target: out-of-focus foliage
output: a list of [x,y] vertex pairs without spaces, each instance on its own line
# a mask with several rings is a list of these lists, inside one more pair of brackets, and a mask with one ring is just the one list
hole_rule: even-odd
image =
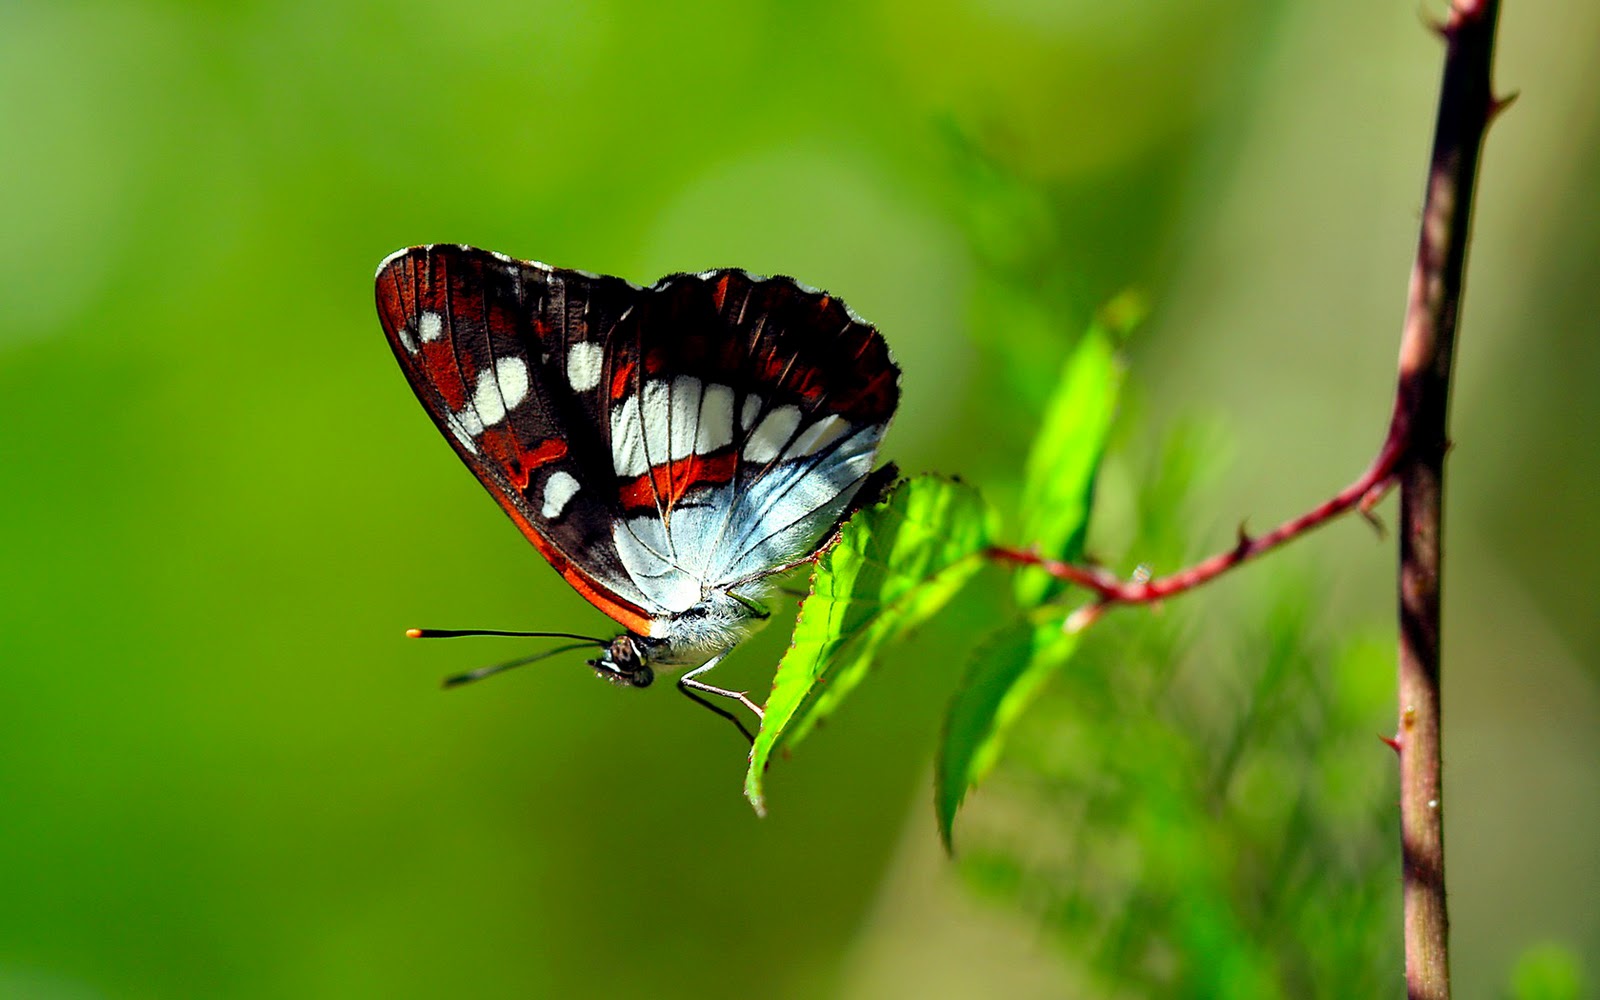
[[1060,615],[1021,619],[997,631],[975,649],[967,673],[952,699],[936,764],[935,807],[940,834],[947,847],[952,844],[955,816],[969,790],[987,777],[999,759],[1009,730],[1032,704],[1044,684],[1070,659],[1079,642],[1078,633],[1064,629]]
[[[1006,906],[974,906],[938,850],[928,807],[931,753],[971,652],[1012,610],[996,569],[893,649],[781,774],[782,809],[758,822],[736,792],[745,746],[665,686],[622,692],[596,682],[577,655],[444,694],[439,677],[538,649],[525,642],[406,644],[405,626],[613,627],[553,575],[461,469],[396,372],[371,309],[371,270],[398,246],[452,240],[638,280],[726,264],[795,275],[840,295],[883,330],[905,372],[903,404],[884,451],[903,468],[961,474],[1016,523],[1026,458],[1057,377],[1096,308],[1130,286],[1147,295],[1084,553],[1119,572],[1169,569],[1320,500],[1361,468],[1382,435],[1440,55],[1410,6],[1357,3],[714,3],[293,0],[223,4],[21,2],[0,5],[0,670],[0,995],[141,997],[734,996],[1086,996],[1218,981],[1290,990],[1333,960],[1326,982],[1397,984],[1392,769],[1376,734],[1391,730],[1392,541],[1343,523],[1154,614],[1117,612],[1098,624],[1015,724],[989,780],[962,808],[959,863]],[[1597,319],[1600,7],[1506,4],[1498,83],[1523,95],[1489,135],[1458,358],[1446,558],[1446,809],[1458,997],[1497,998],[1524,948],[1548,940],[1600,968],[1594,763],[1600,756],[1600,576]],[[762,691],[790,636],[778,621],[716,670],[720,684]]]
[[[1277,574],[1225,624],[1232,638],[1220,647],[1205,642],[1193,602],[1150,613],[1113,612],[1079,637],[1074,655],[1043,690],[1036,707],[1015,725],[993,787],[979,793],[973,832],[962,839],[962,868],[981,891],[1014,901],[1048,926],[1066,950],[1092,968],[1099,991],[1155,997],[1334,997],[1384,994],[1400,965],[1392,838],[1397,834],[1387,753],[1359,721],[1381,711],[1392,694],[1377,678],[1389,653],[1381,639],[1335,642],[1318,633],[1319,586]],[[1164,450],[1142,502],[1147,525],[1182,524],[1183,469],[1205,459],[1182,453],[1196,438],[1179,434]],[[1137,551],[1166,562],[1182,551],[1172,526],[1136,538]]]
[[1571,952],[1558,946],[1545,945],[1532,948],[1519,957],[1512,972],[1511,1000],[1572,1000],[1587,995],[1587,983],[1578,962]]

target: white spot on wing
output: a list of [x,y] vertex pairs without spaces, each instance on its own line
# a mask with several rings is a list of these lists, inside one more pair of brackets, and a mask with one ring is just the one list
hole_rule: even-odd
[[597,387],[601,381],[604,353],[600,344],[589,341],[581,341],[571,344],[567,354],[567,378],[572,389],[577,392],[588,392]]
[[437,341],[442,335],[442,317],[438,312],[430,311],[424,311],[420,316],[418,322],[419,335],[423,343]]
[[630,396],[611,410],[610,424],[614,469],[619,476],[631,477],[643,474],[650,467],[645,454],[641,429],[638,397]]
[[753,394],[746,396],[741,409],[740,420],[740,426],[742,430],[748,430],[752,425],[764,402],[760,396]]
[[463,411],[462,416],[472,413],[478,428],[473,432],[474,436],[481,433],[484,426],[491,426],[502,421],[508,410],[517,406],[527,397],[530,384],[528,371],[524,361],[517,357],[506,357],[496,361],[492,370],[480,372],[475,382],[470,411]]
[[682,459],[694,454],[702,399],[703,384],[700,379],[690,376],[679,376],[672,382],[670,443],[669,456],[672,461]]
[[498,387],[506,409],[514,408],[526,398],[529,387],[528,371],[524,361],[517,357],[500,358],[496,365],[495,370]]
[[419,347],[409,324],[404,324],[398,330],[398,336],[406,351],[410,354],[414,355],[418,352]]
[[578,493],[580,486],[576,478],[564,471],[557,470],[547,478],[544,485],[541,515],[547,519],[558,518],[572,498]]
[[849,424],[838,415],[829,415],[810,424],[784,453],[785,458],[795,458],[814,454],[823,449],[836,440],[849,429]]
[[733,439],[732,415],[733,391],[729,386],[714,384],[705,388],[699,416],[699,423],[694,444],[695,453],[705,455],[727,446]]
[[656,380],[646,383],[642,394],[641,403],[645,454],[649,464],[666,461],[669,451],[669,392],[667,382]]
[[505,418],[506,406],[502,398],[497,379],[492,371],[479,373],[475,384],[472,402],[473,409],[484,426],[493,426]]
[[794,405],[786,405],[770,411],[750,435],[744,449],[744,456],[747,460],[758,463],[764,463],[776,458],[794,432],[800,421],[800,412]]

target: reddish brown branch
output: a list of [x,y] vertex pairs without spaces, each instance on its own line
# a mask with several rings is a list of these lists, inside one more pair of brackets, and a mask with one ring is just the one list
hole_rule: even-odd
[[1499,0],[1454,0],[1449,20],[1440,28],[1447,50],[1421,229],[1401,346],[1395,423],[1409,422],[1407,455],[1396,471],[1401,493],[1398,683],[1404,925],[1408,995],[1415,1000],[1444,1000],[1449,997],[1448,924],[1444,875],[1440,671],[1443,463],[1448,446],[1447,425],[1450,382],[1477,169],[1485,129],[1508,102],[1494,98],[1490,77]]
[[1094,591],[1101,605],[1151,603],[1191,590],[1240,565],[1290,541],[1355,508],[1367,511],[1384,495],[1392,483],[1396,464],[1404,452],[1404,441],[1399,435],[1402,429],[1395,422],[1375,461],[1358,479],[1328,501],[1262,535],[1251,537],[1241,528],[1234,547],[1177,572],[1151,580],[1124,580],[1101,568],[1068,563],[1043,557],[1036,553],[993,546],[988,552],[995,559],[1040,567],[1056,577]]

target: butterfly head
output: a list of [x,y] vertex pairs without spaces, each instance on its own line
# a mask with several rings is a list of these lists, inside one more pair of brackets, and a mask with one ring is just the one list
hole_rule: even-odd
[[654,680],[652,664],[676,667],[695,666],[729,650],[764,624],[768,615],[758,604],[725,591],[714,591],[686,610],[655,619],[650,636],[625,633],[613,640],[599,657],[588,662],[605,679],[623,686],[646,687]]
[[620,686],[644,688],[653,682],[654,672],[646,661],[646,649],[652,640],[625,632],[613,640],[597,658],[587,661],[599,676]]

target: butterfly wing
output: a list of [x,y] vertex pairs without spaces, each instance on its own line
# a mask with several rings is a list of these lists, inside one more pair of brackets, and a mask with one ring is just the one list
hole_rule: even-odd
[[438,245],[401,250],[379,267],[377,304],[389,341],[414,390],[457,453],[539,551],[591,602],[636,634],[660,634],[664,622],[716,589],[730,589],[812,556],[860,490],[898,401],[898,372],[880,335],[835,298],[782,277],[760,278],[735,270],[673,275],[646,290],[617,279],[549,267],[467,247]]
[[595,394],[607,335],[636,302],[641,290],[621,280],[563,271],[465,246],[433,245],[399,251],[381,264],[376,279],[377,310],[391,346],[415,393],[462,460],[545,558],[588,600],[634,633],[649,634],[650,620],[663,610],[635,585],[612,540],[616,493],[602,426],[595,421]]
[[676,612],[691,606],[709,589],[729,589],[810,557],[847,509],[870,470],[877,447],[898,403],[898,371],[880,334],[837,299],[783,277],[759,278],[734,269],[666,277],[619,324],[611,343],[610,409],[605,425],[618,483],[620,518],[614,529],[614,545],[632,579],[651,601]]

